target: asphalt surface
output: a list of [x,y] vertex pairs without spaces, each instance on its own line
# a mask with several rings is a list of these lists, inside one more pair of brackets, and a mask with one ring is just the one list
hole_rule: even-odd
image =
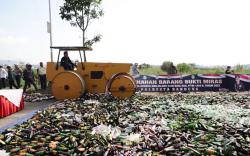
[[54,104],[58,103],[57,101],[53,100],[47,100],[49,101],[36,102],[32,103],[28,102],[25,102],[25,104],[24,109],[11,115],[0,119],[0,133],[1,133],[5,130],[9,128],[11,128],[18,124],[20,124],[26,121],[32,117],[37,111],[42,110]]

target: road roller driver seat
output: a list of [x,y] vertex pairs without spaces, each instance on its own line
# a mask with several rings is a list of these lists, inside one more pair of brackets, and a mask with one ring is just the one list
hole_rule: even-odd
[[61,66],[65,69],[63,70],[73,70],[76,65],[73,63],[72,62],[69,57],[68,54],[68,52],[66,51],[64,51],[64,56],[61,58],[60,65]]

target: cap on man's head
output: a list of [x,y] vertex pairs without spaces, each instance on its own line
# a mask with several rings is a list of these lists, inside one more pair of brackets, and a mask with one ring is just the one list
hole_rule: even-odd
[[66,51],[64,51],[64,55],[67,54],[69,53]]

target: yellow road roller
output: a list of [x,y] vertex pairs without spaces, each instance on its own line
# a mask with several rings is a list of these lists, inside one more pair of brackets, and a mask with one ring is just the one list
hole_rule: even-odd
[[[47,62],[47,78],[51,83],[51,91],[54,97],[58,100],[68,99],[72,99],[80,97],[86,93],[111,93],[114,97],[121,98],[128,98],[135,94],[136,88],[136,83],[133,77],[129,73],[131,64],[125,63],[107,63],[87,62],[86,59],[85,51],[90,51],[93,49],[86,47],[50,47],[59,51],[58,53],[57,62]],[[59,61],[60,55],[62,51],[73,52],[79,52],[80,58],[81,61],[76,64],[76,68],[73,70],[66,70],[61,66]],[[84,61],[82,60],[82,56],[84,57]]]

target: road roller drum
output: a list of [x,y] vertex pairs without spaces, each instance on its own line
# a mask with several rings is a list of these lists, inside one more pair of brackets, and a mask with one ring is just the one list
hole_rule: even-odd
[[134,94],[136,90],[136,86],[135,81],[133,77],[126,73],[121,73],[117,74],[112,77],[111,78],[108,85],[108,90],[114,97],[123,98],[128,98],[134,95]]
[[80,97],[85,91],[85,83],[82,77],[77,73],[73,71],[65,71],[56,75],[54,79],[53,78],[51,86],[52,88],[52,93],[57,100],[67,99],[71,99]]

